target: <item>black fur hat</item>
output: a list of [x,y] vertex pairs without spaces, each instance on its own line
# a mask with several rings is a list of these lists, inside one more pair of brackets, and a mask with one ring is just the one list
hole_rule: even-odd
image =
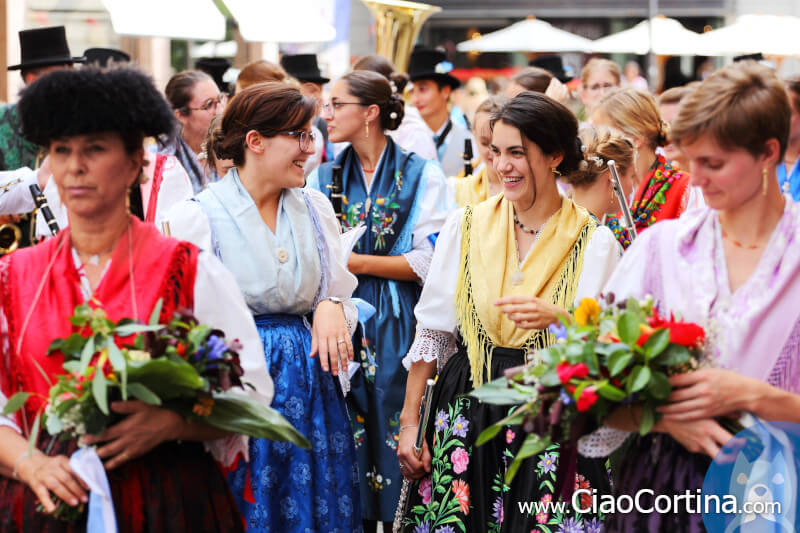
[[164,97],[155,87],[152,79],[139,69],[129,66],[102,69],[90,66],[77,70],[67,69],[54,71],[40,78],[23,90],[17,107],[21,121],[23,137],[41,146],[47,146],[52,139],[108,131],[141,133],[145,136],[155,136],[173,132],[176,126],[173,114]]

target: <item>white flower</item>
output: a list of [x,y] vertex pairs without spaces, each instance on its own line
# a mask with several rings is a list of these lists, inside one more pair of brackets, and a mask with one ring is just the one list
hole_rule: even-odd
[[151,354],[148,352],[140,350],[128,350],[128,358],[130,361],[141,362],[151,361]]

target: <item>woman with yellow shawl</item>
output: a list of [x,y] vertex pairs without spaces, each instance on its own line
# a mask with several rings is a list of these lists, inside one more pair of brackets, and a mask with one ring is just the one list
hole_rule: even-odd
[[464,177],[464,170],[456,177],[448,178],[448,189],[452,189],[458,207],[463,207],[479,203],[501,192],[502,185],[498,176],[491,163],[491,153],[490,149],[492,134],[490,124],[492,115],[500,110],[502,99],[492,96],[482,102],[475,112],[473,127],[473,134],[477,143],[477,152],[479,163],[472,174]]
[[[583,157],[577,139],[577,121],[567,108],[542,94],[522,93],[505,104],[492,118],[492,163],[502,182],[503,193],[451,214],[440,233],[428,278],[416,309],[416,338],[403,363],[410,369],[401,423],[398,458],[405,477],[412,480],[409,510],[403,519],[407,531],[511,531],[557,531],[599,531],[601,517],[572,510],[567,502],[567,514],[547,505],[553,498],[558,449],[555,445],[539,455],[527,458],[509,487],[504,482],[505,471],[525,436],[521,428],[511,427],[501,436],[479,447],[474,444],[483,429],[508,415],[510,406],[491,406],[466,396],[471,390],[524,362],[526,352],[544,348],[555,340],[547,328],[578,299],[597,295],[619,260],[616,241],[608,228],[598,225],[588,212],[557,192],[556,176],[575,171]],[[411,450],[419,421],[418,411],[425,381],[436,372],[440,369],[432,400],[432,426],[427,429],[425,446],[419,459]],[[581,488],[597,489],[600,495],[611,490],[603,461],[579,459],[575,484]],[[537,510],[528,502],[542,502]]]

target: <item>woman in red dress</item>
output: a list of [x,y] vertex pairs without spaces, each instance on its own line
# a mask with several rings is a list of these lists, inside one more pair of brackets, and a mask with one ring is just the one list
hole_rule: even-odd
[[[47,395],[51,380],[63,372],[61,354],[46,355],[51,341],[74,332],[67,318],[78,304],[101,305],[112,321],[127,317],[146,321],[159,299],[163,301],[162,323],[178,309],[190,308],[200,321],[211,324],[244,343],[241,355],[247,379],[268,402],[272,392],[255,328],[233,278],[215,258],[192,245],[161,236],[155,227],[132,216],[126,207],[129,191],[140,179],[144,158],[142,137],[162,134],[173,127],[171,112],[149,77],[132,67],[106,71],[86,68],[52,72],[24,90],[19,106],[26,137],[48,150],[54,180],[69,215],[70,227],[38,246],[18,251],[0,260],[0,332],[0,405],[18,391]],[[201,442],[220,453],[237,438],[198,422],[191,424],[172,411],[131,401],[111,404],[121,419],[101,435],[85,439],[105,462],[120,532],[242,531],[243,524],[221,471]],[[0,417],[0,531],[72,532],[85,529],[85,519],[72,523],[53,519],[54,496],[72,507],[88,501],[87,486],[71,469],[68,457],[77,443],[57,442],[50,450],[51,438],[43,433],[36,449],[30,453],[27,439],[41,402],[34,395],[14,418]],[[35,510],[39,501],[45,512]]]

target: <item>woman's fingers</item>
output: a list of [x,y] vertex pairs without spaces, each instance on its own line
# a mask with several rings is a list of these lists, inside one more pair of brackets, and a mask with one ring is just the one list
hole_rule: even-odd
[[311,348],[309,356],[313,358],[313,357],[317,355],[318,351],[318,340],[316,330],[315,331],[312,327],[312,335]]
[[58,496],[64,501],[73,507],[82,501],[88,501],[85,491],[80,486],[76,479],[76,476],[70,471],[64,470],[63,468],[55,470],[53,474],[64,490],[62,491],[66,497]]
[[[657,411],[667,416],[684,415],[691,412],[701,410],[706,410],[709,405],[706,398],[695,398],[695,399],[683,401],[677,403],[673,403],[661,406],[657,408]],[[700,418],[708,418],[707,416]]]
[[50,491],[44,483],[39,481],[36,481],[29,485],[32,490],[47,513],[55,513],[56,507],[50,496]]
[[324,372],[328,372],[329,370],[328,345],[327,338],[323,337],[318,339],[318,353],[321,367]]
[[328,355],[329,363],[330,367],[330,371],[333,376],[337,376],[339,371],[339,347],[337,338],[334,334],[327,337]]

